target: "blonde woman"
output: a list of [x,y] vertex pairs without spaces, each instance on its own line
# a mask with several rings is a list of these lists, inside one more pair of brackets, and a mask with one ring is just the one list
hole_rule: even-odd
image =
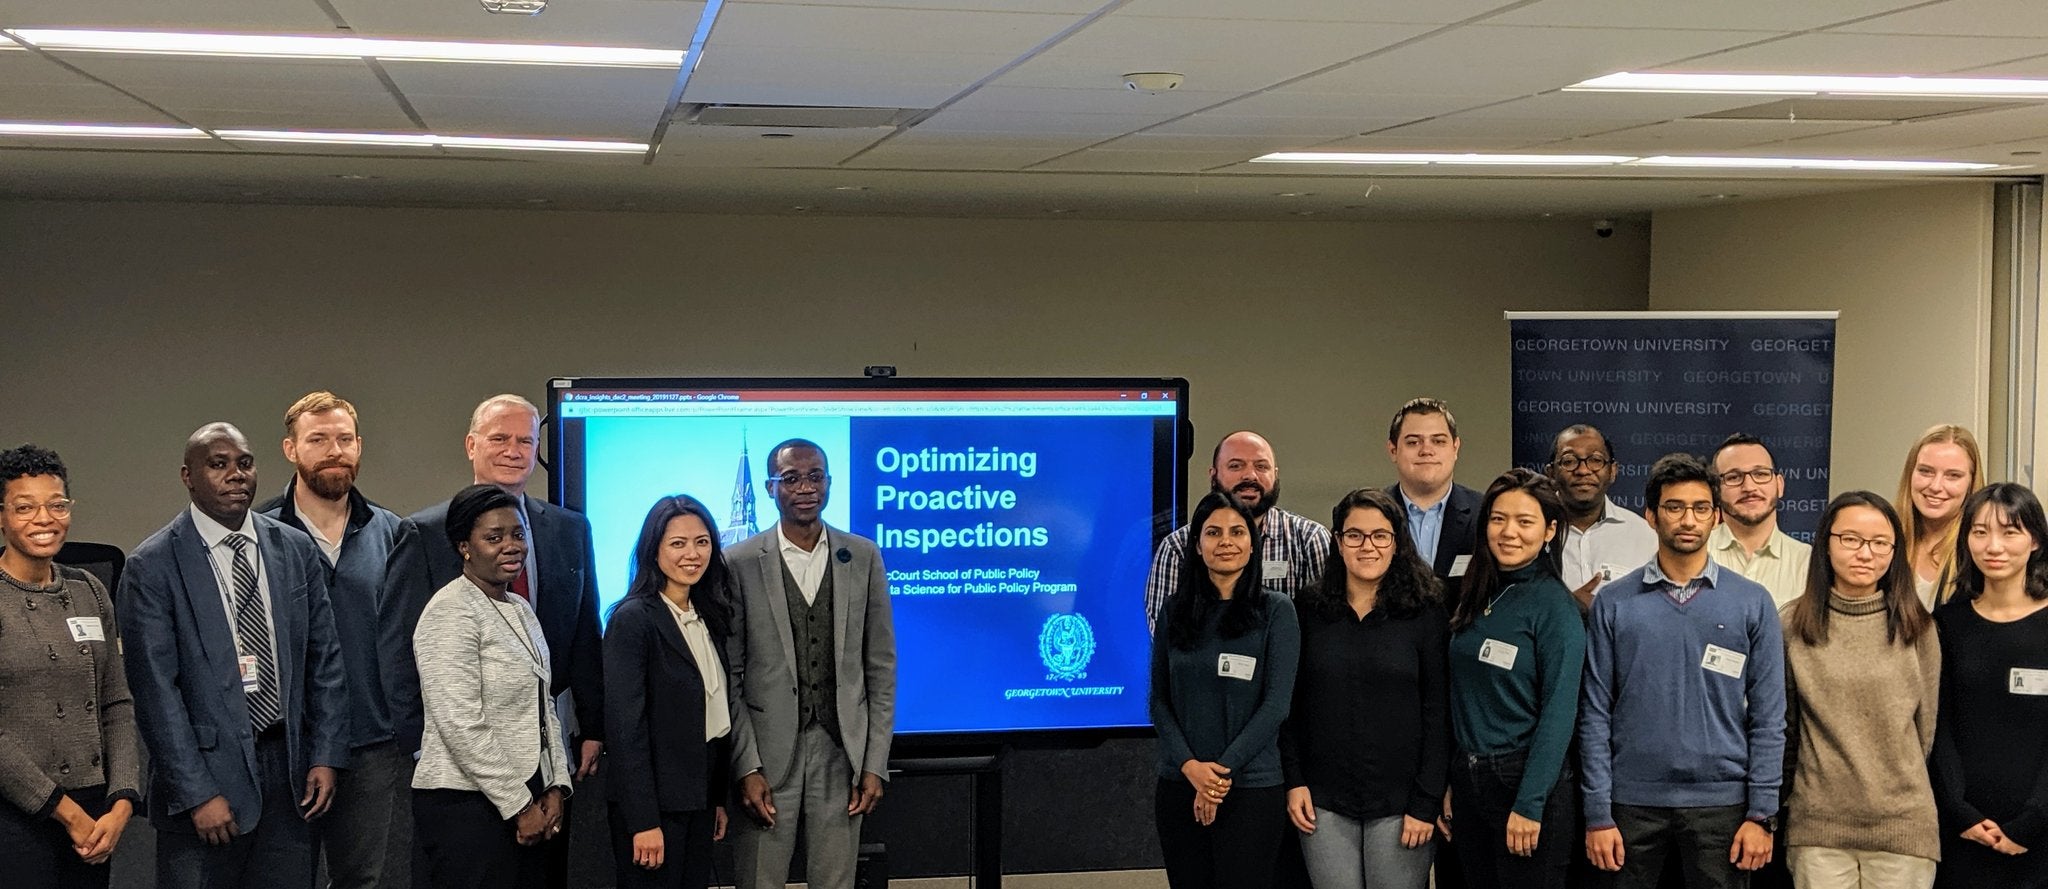
[[1950,424],[1934,425],[1919,437],[1906,456],[1895,501],[1898,505],[1914,587],[1922,605],[1930,611],[1950,597],[1954,588],[1956,568],[1952,561],[1956,552],[1962,504],[1971,493],[1985,486],[1982,452],[1973,434],[1966,428]]

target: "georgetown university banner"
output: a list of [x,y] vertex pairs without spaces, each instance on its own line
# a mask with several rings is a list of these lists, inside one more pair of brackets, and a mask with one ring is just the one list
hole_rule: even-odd
[[1625,509],[1641,512],[1643,484],[1651,462],[1667,453],[1681,451],[1705,457],[1731,432],[1747,432],[1765,440],[1784,475],[1785,489],[1779,517],[1786,533],[1808,541],[1828,498],[1835,313],[1577,313],[1511,312],[1513,463],[1540,469],[1550,460],[1555,435],[1570,424],[1585,423],[1602,429],[1619,461],[1611,498]]

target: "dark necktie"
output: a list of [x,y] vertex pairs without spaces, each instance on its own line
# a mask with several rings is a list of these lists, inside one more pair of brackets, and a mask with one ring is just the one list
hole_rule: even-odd
[[245,696],[252,726],[259,734],[280,720],[281,715],[280,698],[272,648],[271,625],[266,615],[256,574],[248,550],[249,538],[234,533],[225,540],[234,550],[232,576],[235,628],[241,655],[256,657],[259,686]]

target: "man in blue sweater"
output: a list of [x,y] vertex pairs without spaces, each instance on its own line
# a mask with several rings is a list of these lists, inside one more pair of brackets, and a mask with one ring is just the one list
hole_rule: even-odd
[[1778,617],[1767,589],[1711,562],[1705,544],[1717,518],[1718,478],[1693,456],[1673,453],[1656,462],[1646,482],[1645,515],[1659,538],[1656,558],[1600,589],[1589,616],[1580,728],[1587,852],[1595,866],[1618,873],[1614,889],[1654,889],[1669,856],[1677,856],[1687,889],[1748,886],[1748,874],[1769,861],[1779,799],[1785,731],[1784,651]]

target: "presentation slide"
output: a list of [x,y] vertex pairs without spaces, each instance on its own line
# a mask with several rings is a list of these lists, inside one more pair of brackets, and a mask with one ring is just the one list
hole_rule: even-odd
[[691,493],[717,514],[726,546],[773,529],[777,518],[765,460],[777,442],[806,438],[824,449],[831,477],[825,522],[875,541],[886,566],[899,657],[897,731],[907,735],[1127,729],[1145,726],[1150,637],[1144,624],[1143,589],[1153,547],[1179,520],[1185,387],[1182,381],[963,381],[831,385],[809,380],[731,381],[561,380],[554,383],[556,499],[587,514],[593,526],[602,611],[623,594],[631,579],[631,548],[649,505],[664,494]]

